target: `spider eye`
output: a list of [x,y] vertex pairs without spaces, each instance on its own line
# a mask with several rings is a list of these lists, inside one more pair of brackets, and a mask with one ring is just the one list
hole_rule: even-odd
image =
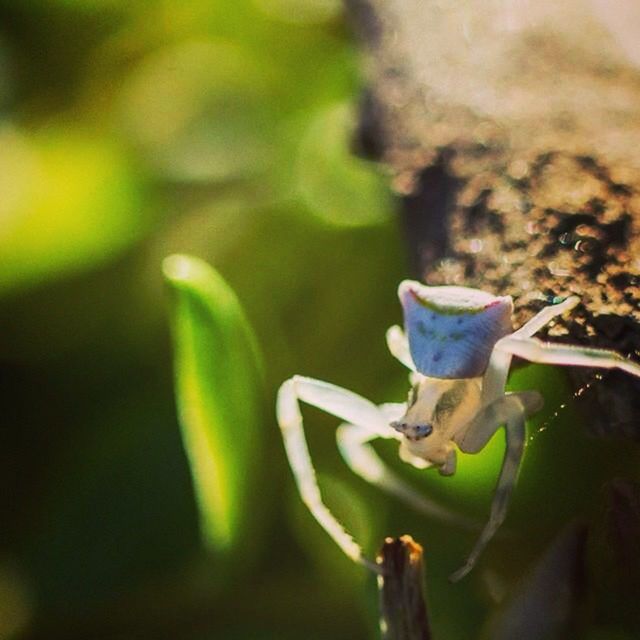
[[433,426],[430,424],[425,424],[423,425],[417,425],[415,428],[416,436],[423,438],[429,436],[433,431]]

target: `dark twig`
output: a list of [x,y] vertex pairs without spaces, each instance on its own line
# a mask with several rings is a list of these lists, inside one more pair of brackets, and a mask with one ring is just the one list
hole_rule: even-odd
[[567,527],[554,541],[532,570],[520,583],[506,605],[494,621],[487,636],[494,640],[547,640],[574,637],[578,634],[574,627],[585,592],[585,546],[587,534],[587,527],[579,521]]
[[405,535],[399,538],[387,538],[377,559],[378,564],[382,567],[383,575],[379,577],[379,590],[381,617],[382,640],[430,640],[432,637],[429,626],[423,588],[423,549],[410,536]]

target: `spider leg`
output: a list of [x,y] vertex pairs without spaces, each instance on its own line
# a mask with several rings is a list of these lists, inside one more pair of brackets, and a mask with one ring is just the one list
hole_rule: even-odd
[[299,402],[303,401],[362,428],[369,430],[373,437],[386,437],[391,430],[382,411],[372,403],[354,393],[328,383],[300,376],[295,376],[283,383],[278,393],[277,406],[277,418],[283,436],[286,452],[302,499],[318,522],[348,557],[377,573],[381,571],[375,563],[365,558],[360,547],[336,519],[323,502],[305,437]]
[[534,338],[524,338],[508,336],[497,342],[496,349],[519,357],[529,361],[544,364],[551,364],[567,366],[578,366],[611,369],[616,368],[640,378],[640,364],[625,358],[615,351],[577,346],[544,342]]
[[[380,435],[356,425],[344,423],[338,427],[337,436],[338,447],[346,463],[355,474],[386,492],[397,497],[416,510],[430,517],[469,528],[473,528],[473,521],[453,512],[424,496],[402,480],[386,466],[369,443]],[[386,438],[394,438],[395,432],[391,432]]]
[[440,467],[439,472],[441,475],[446,476],[454,475],[456,471],[457,467],[457,454],[455,448],[452,447],[449,451],[446,458],[445,463]]
[[575,307],[580,301],[579,296],[570,296],[561,303],[552,305],[545,307],[519,329],[512,334],[513,337],[530,337],[547,324],[554,318]]
[[537,391],[506,392],[499,398],[479,411],[460,436],[453,438],[462,452],[473,454],[478,453],[486,446],[500,426],[506,423],[509,417],[521,408],[526,418],[541,409],[543,405],[542,395]]
[[415,373],[416,368],[410,353],[407,337],[401,327],[397,325],[393,325],[387,330],[386,337],[387,345],[390,353],[406,367]]
[[525,442],[525,417],[541,407],[542,398],[539,393],[533,391],[512,393],[503,396],[479,412],[472,422],[458,444],[463,452],[475,453],[484,446],[499,427],[504,423],[506,435],[506,450],[491,506],[489,519],[464,565],[450,576],[452,583],[460,580],[474,567],[480,555],[505,519],[510,497],[514,488]]
[[506,384],[512,360],[512,356],[509,352],[494,348],[489,361],[487,369],[484,374],[482,385],[482,406],[488,406],[498,399],[504,396]]
[[503,395],[513,355],[508,349],[499,348],[504,342],[510,339],[524,339],[529,338],[554,318],[575,307],[579,302],[579,297],[571,296],[561,303],[544,308],[524,325],[513,333],[498,342],[490,358],[483,382],[483,405],[487,405]]

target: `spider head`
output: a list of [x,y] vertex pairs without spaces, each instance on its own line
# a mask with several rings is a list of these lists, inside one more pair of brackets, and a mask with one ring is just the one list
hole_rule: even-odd
[[440,459],[449,439],[442,413],[438,408],[440,400],[445,390],[451,387],[452,381],[429,378],[420,376],[410,390],[405,413],[400,419],[390,424],[393,429],[402,434],[403,450],[409,454],[428,462],[436,462]]
[[467,424],[480,407],[480,385],[478,379],[438,379],[420,376],[410,391],[404,416],[389,425],[403,435],[404,450],[417,458],[434,463],[440,463],[444,458],[457,432]]

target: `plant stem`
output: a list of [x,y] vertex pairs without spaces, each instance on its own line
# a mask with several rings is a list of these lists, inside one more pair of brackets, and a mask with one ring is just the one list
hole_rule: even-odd
[[383,574],[379,578],[379,596],[381,615],[380,623],[383,640],[430,640],[432,637],[429,626],[423,586],[423,548],[407,535],[397,538],[387,538],[377,559],[378,564],[383,568]]

